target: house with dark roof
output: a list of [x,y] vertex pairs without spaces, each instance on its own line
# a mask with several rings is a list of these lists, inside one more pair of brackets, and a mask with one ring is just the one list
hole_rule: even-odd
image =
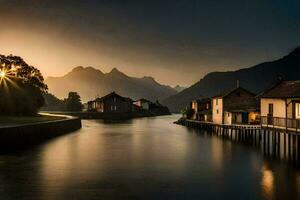
[[270,126],[285,129],[293,129],[298,131],[300,127],[300,81],[282,81],[270,89],[266,91],[259,95],[260,99],[261,113],[261,122],[262,126]]
[[252,124],[259,123],[259,118],[260,114],[259,109],[259,100],[257,100],[255,94],[241,87],[238,87],[230,91],[212,97],[212,114],[213,122],[219,124]]
[[191,106],[193,111],[193,114],[192,119],[200,121],[211,122],[212,120],[212,112],[211,99],[209,98],[201,98],[203,99],[198,99],[194,100],[191,102]]
[[91,101],[88,102],[88,111],[91,111],[105,113],[128,113],[132,112],[133,108],[133,100],[129,98],[125,97],[123,97],[114,92],[111,93],[100,98],[96,98],[95,100]]

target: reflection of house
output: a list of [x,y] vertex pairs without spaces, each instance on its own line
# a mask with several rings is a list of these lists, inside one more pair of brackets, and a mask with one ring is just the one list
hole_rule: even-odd
[[240,87],[220,95],[218,95],[212,98],[212,106],[213,122],[220,124],[240,124],[259,123],[259,103],[256,99],[254,94]]
[[125,113],[132,112],[133,106],[132,102],[134,102],[129,98],[123,97],[119,95],[114,92],[111,93],[103,97],[95,99],[94,101],[89,101],[88,104],[88,109],[89,111],[93,111],[107,113]]
[[151,103],[153,103],[148,100],[144,99],[140,99],[132,103],[135,105],[144,110],[149,110],[150,106]]
[[268,125],[275,126],[279,128],[292,129],[300,129],[300,81],[283,81],[264,93],[260,96],[261,100],[261,107],[262,125]]
[[201,121],[212,121],[212,114],[211,103],[211,99],[207,98],[203,98],[205,99],[201,99],[193,100],[192,103],[192,108],[194,112],[192,119],[198,120]]

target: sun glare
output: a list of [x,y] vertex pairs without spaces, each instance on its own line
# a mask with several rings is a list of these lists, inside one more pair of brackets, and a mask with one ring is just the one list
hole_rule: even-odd
[[4,71],[0,71],[0,76],[1,78],[5,78],[6,76],[6,72]]

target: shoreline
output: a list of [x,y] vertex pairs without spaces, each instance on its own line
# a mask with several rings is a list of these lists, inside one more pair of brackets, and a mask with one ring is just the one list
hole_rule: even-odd
[[124,120],[137,118],[150,117],[163,116],[167,115],[171,115],[173,113],[163,113],[159,114],[145,113],[133,113],[135,112],[129,113],[109,113],[89,112],[73,112],[53,111],[43,111],[43,113],[45,113],[57,115],[67,115],[80,118],[81,119],[94,119],[113,120]]
[[[47,117],[45,116],[53,117],[53,119],[51,119],[51,118],[39,121],[36,121],[32,120],[32,122],[25,121],[10,123],[2,124],[0,122],[0,129],[3,128],[19,127],[22,126],[27,125],[31,125],[43,123],[52,122],[68,119],[72,117],[72,116],[61,115],[57,115],[45,113],[38,113],[38,115],[33,117]],[[7,116],[10,117],[14,117],[14,121],[16,119],[27,117],[31,117],[33,116]],[[10,119],[11,121],[13,120],[11,119]]]
[[76,117],[64,116],[67,117],[63,119],[41,122],[4,126],[0,127],[0,154],[8,153],[13,152],[33,146],[48,140],[52,138],[66,134],[77,130],[81,128],[81,120]]

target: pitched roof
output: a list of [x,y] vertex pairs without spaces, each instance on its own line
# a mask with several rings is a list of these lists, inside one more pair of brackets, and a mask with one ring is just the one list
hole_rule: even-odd
[[231,102],[224,105],[223,106],[224,111],[231,112],[247,112],[256,111],[260,110],[260,103],[257,99],[253,97],[250,97],[246,99],[241,100],[243,101]]
[[241,87],[238,87],[233,89],[232,90],[226,91],[217,95],[216,95],[211,98],[223,98],[229,95],[237,90],[242,90],[248,93],[253,95],[254,96],[256,95],[251,92]]
[[203,98],[199,99],[196,99],[192,101],[195,102],[196,101],[198,103],[206,103],[211,101],[211,99],[209,98]]
[[125,101],[132,101],[130,102],[134,101],[132,99],[127,97],[123,97],[114,92],[112,92],[100,98],[98,98],[94,101],[103,101],[105,99],[109,98],[113,96],[115,96],[119,98],[121,98]]
[[260,98],[300,98],[300,81],[282,81],[274,86],[270,89],[266,91],[262,94],[261,93]]
[[258,99],[255,98],[255,94],[243,88],[239,87],[238,88],[234,88],[233,90],[226,92],[223,93],[212,98],[225,98],[232,94],[234,94],[242,91],[243,92],[248,94],[250,95],[243,95],[239,98],[241,99],[237,98],[233,102],[231,98],[230,101],[224,101],[223,104],[223,110],[229,112],[247,112],[259,110],[259,103]]
[[141,102],[149,103],[153,103],[151,101],[143,98],[139,99],[134,102],[142,101]]

